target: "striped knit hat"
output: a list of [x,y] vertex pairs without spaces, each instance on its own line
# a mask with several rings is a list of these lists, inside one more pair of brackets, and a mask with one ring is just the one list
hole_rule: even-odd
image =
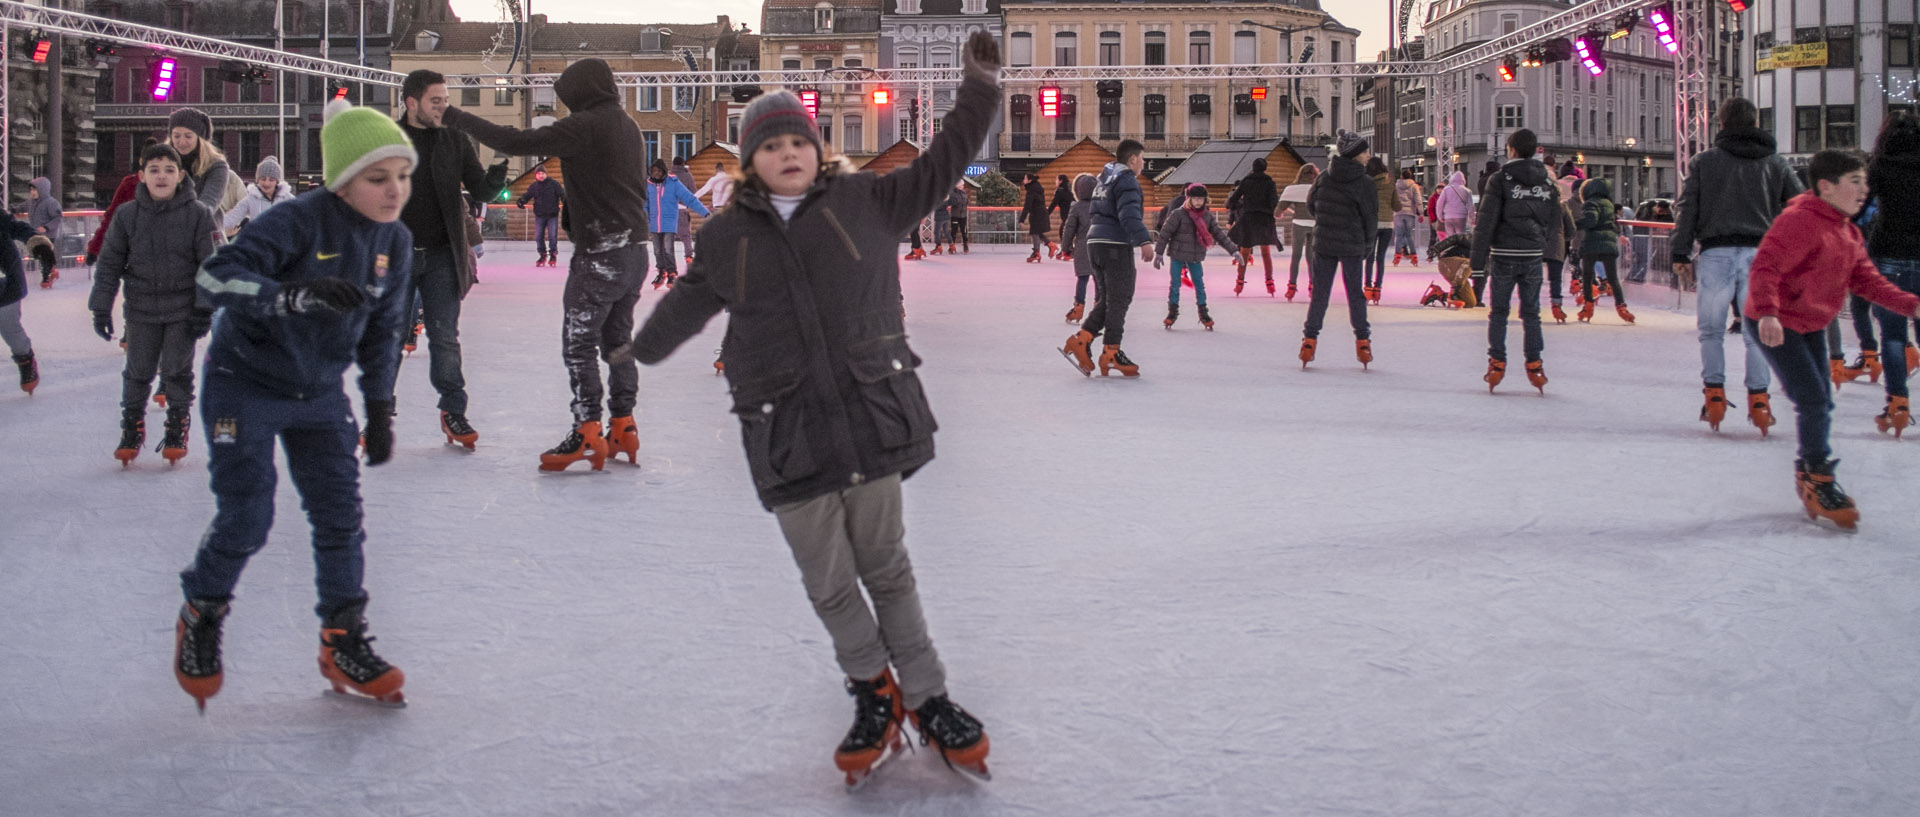
[[792,134],[806,137],[824,157],[821,135],[816,122],[807,112],[802,102],[793,93],[784,90],[760,95],[744,111],[740,154],[742,163],[749,165],[762,142],[775,136]]
[[343,99],[333,101],[326,106],[321,137],[323,160],[323,182],[328,189],[337,192],[368,167],[389,158],[404,157],[412,164],[417,164],[418,158],[410,140],[395,121],[370,108],[357,107]]

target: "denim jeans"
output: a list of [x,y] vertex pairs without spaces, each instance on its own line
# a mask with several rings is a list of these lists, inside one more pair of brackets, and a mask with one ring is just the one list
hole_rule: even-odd
[[1367,303],[1362,291],[1361,277],[1363,256],[1340,257],[1314,254],[1310,272],[1313,290],[1303,337],[1317,338],[1323,325],[1329,302],[1336,270],[1340,273],[1346,293],[1350,320],[1356,339],[1370,339],[1370,330],[1367,314]]
[[[1703,384],[1723,387],[1727,379],[1724,340],[1727,336],[1729,309],[1738,315],[1744,315],[1749,293],[1749,272],[1757,252],[1757,247],[1720,247],[1703,250],[1696,259],[1697,299],[1696,316],[1701,352]],[[1743,331],[1740,336],[1745,346],[1745,384],[1749,392],[1766,391],[1771,383],[1767,359],[1755,333]]]
[[1168,300],[1169,304],[1179,304],[1183,270],[1189,273],[1195,289],[1195,304],[1203,307],[1207,304],[1202,266],[1200,262],[1184,262],[1171,259],[1169,266],[1171,278]]
[[[1800,333],[1783,327],[1784,342],[1778,347],[1761,347],[1795,409],[1799,442],[1798,456],[1803,460],[1824,461],[1830,456],[1829,435],[1833,406],[1826,345],[1827,337],[1824,329],[1809,333]],[[1757,339],[1760,332],[1758,322],[1749,318],[1745,320],[1743,334]]]
[[1363,268],[1363,285],[1367,287],[1381,287],[1384,271],[1385,257],[1394,232],[1391,228],[1381,228],[1376,230],[1375,251],[1365,258],[1365,264]]
[[[1909,333],[1909,325],[1913,320],[1913,315],[1903,315],[1876,305],[1873,310],[1880,323],[1882,357],[1884,370],[1883,377],[1888,396],[1908,397],[1908,376],[1905,363],[1905,349],[1914,339]],[[1920,294],[1920,259],[1875,259],[1876,266],[1888,280],[1908,292]]]
[[[562,359],[567,369],[574,398],[571,406],[576,423],[602,420],[601,401],[605,396],[607,409],[615,417],[630,416],[637,402],[638,367],[636,362],[608,363],[608,374],[604,389],[600,373],[600,359],[609,351],[632,340],[634,327],[634,310],[639,298],[645,267],[644,248],[631,244],[601,253],[575,252],[570,258],[569,274],[563,293]],[[654,235],[672,237],[672,232]]]
[[1563,272],[1565,264],[1565,259],[1548,259],[1543,262],[1548,283],[1550,302],[1556,305],[1561,303],[1563,298]]
[[1544,345],[1541,328],[1539,299],[1543,270],[1540,258],[1512,258],[1495,256],[1491,258],[1488,333],[1490,358],[1502,361],[1507,360],[1506,338],[1513,294],[1518,291],[1523,331],[1523,353],[1527,362],[1540,360]]
[[1414,254],[1414,231],[1416,220],[1414,214],[1400,213],[1393,216],[1392,240],[1397,253],[1404,254]]
[[424,312],[430,362],[429,379],[439,396],[438,409],[463,415],[467,409],[467,394],[465,389],[459,331],[461,300],[451,246],[426,249],[415,248],[412,279],[416,297]]
[[552,258],[557,258],[557,239],[559,232],[559,216],[536,216],[536,248],[538,252]]
[[288,472],[302,500],[310,525],[318,600],[315,612],[323,617],[364,598],[362,505],[359,491],[358,428],[344,390],[303,400],[266,392],[242,380],[207,373],[201,403],[201,430],[208,442],[210,481],[217,508],[191,565],[180,574],[184,595],[190,599],[229,599],[249,558],[266,544],[274,518],[277,475],[275,460],[276,441],[284,449]]

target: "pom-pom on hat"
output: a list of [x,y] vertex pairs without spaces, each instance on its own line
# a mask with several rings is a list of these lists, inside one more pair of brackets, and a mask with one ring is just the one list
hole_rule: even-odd
[[410,140],[395,121],[370,108],[357,107],[342,98],[329,103],[325,109],[321,136],[323,159],[323,182],[328,189],[337,192],[367,167],[389,158],[402,157],[417,165],[418,158]]

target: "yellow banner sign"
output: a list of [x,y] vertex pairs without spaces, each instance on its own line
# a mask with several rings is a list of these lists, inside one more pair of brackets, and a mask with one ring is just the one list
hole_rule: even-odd
[[1756,71],[1805,67],[1824,67],[1828,64],[1827,44],[1823,42],[1776,46],[1757,58]]

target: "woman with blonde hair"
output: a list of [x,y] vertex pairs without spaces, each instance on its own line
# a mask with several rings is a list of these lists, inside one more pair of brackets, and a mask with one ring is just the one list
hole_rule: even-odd
[[244,186],[231,170],[225,155],[211,139],[212,125],[210,117],[197,109],[188,107],[175,110],[169,117],[168,143],[182,157],[183,167],[194,181],[198,200],[214,211],[215,220],[218,224],[226,213],[245,196]]

